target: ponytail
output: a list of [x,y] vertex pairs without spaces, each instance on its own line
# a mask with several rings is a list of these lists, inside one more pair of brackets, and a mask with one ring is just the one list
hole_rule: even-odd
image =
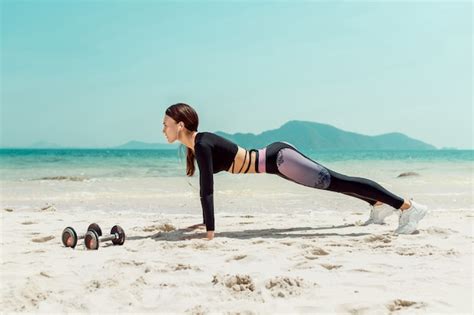
[[195,171],[195,166],[194,162],[195,160],[195,156],[194,151],[189,148],[187,148],[186,163],[186,172],[187,176],[193,176]]

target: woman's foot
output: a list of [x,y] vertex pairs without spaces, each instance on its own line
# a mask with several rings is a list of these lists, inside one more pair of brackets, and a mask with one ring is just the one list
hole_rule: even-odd
[[389,205],[378,202],[374,205],[371,205],[371,210],[369,219],[361,225],[367,226],[365,225],[374,224],[385,224],[384,219],[387,217],[391,215],[395,212],[395,209]]
[[411,205],[408,209],[404,210],[400,210],[401,212],[399,218],[399,226],[394,232],[398,234],[411,234],[416,231],[417,226],[419,221],[426,215],[427,211],[427,206],[416,203],[414,201],[410,201]]

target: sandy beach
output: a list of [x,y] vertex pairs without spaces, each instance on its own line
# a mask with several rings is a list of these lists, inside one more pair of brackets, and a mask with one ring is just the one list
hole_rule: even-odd
[[[421,223],[415,235],[393,235],[398,222],[396,213],[388,218],[386,225],[358,226],[368,217],[369,207],[361,201],[338,194],[298,186],[271,175],[234,176],[230,175],[216,176],[216,238],[211,241],[202,239],[204,230],[186,230],[188,226],[201,222],[202,218],[196,187],[197,178],[160,178],[108,180],[66,180],[2,181],[1,241],[2,255],[2,297],[0,308],[3,312],[76,313],[173,313],[202,314],[213,313],[236,314],[310,313],[365,314],[430,314],[439,313],[472,314],[473,231],[472,180],[469,174],[452,174],[450,191],[445,180],[433,181],[434,175],[427,172],[421,176],[408,178],[385,177],[381,179],[383,185],[410,196],[430,206],[430,212]],[[124,246],[114,246],[108,241],[95,251],[87,250],[81,240],[74,250],[61,244],[61,232],[68,225],[83,233],[91,222],[98,223],[106,234],[115,223],[124,228],[127,236]]]
[[[0,0],[1,17],[0,96],[0,314],[183,314],[264,315],[287,314],[387,315],[424,314],[474,315],[474,225],[473,0],[290,1],[102,0]],[[81,237],[74,248],[65,245],[63,231],[69,227],[83,237],[92,223],[99,225],[104,236],[97,249],[88,249],[90,242]],[[112,244],[112,229],[118,225],[125,233],[124,244]],[[372,205],[385,202],[378,215],[371,215]],[[394,209],[384,224],[368,224],[380,218]],[[405,215],[388,205],[412,210]]]

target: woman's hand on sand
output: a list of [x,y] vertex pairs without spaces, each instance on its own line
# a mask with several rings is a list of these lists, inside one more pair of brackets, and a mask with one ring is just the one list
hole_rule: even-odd
[[212,240],[214,237],[214,231],[207,231],[207,238],[208,240]]

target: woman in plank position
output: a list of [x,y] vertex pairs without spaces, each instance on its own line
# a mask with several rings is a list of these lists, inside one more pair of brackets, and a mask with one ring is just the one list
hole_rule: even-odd
[[368,202],[371,207],[370,217],[364,224],[383,224],[385,218],[398,210],[399,214],[399,225],[394,233],[401,234],[411,234],[416,230],[418,222],[424,217],[427,211],[427,207],[397,196],[374,181],[364,178],[347,176],[331,170],[307,157],[288,142],[274,142],[263,148],[247,150],[222,137],[210,132],[198,132],[199,119],[195,110],[190,105],[179,103],[171,106],[165,111],[163,132],[170,144],[177,140],[187,147],[187,176],[193,176],[195,169],[194,160],[196,160],[199,168],[200,186],[200,197],[203,213],[203,219],[204,223],[195,225],[189,228],[205,226],[207,231],[207,239],[213,239],[215,228],[213,194],[213,174],[223,171],[234,173],[265,173],[274,174],[301,185],[345,194]]

